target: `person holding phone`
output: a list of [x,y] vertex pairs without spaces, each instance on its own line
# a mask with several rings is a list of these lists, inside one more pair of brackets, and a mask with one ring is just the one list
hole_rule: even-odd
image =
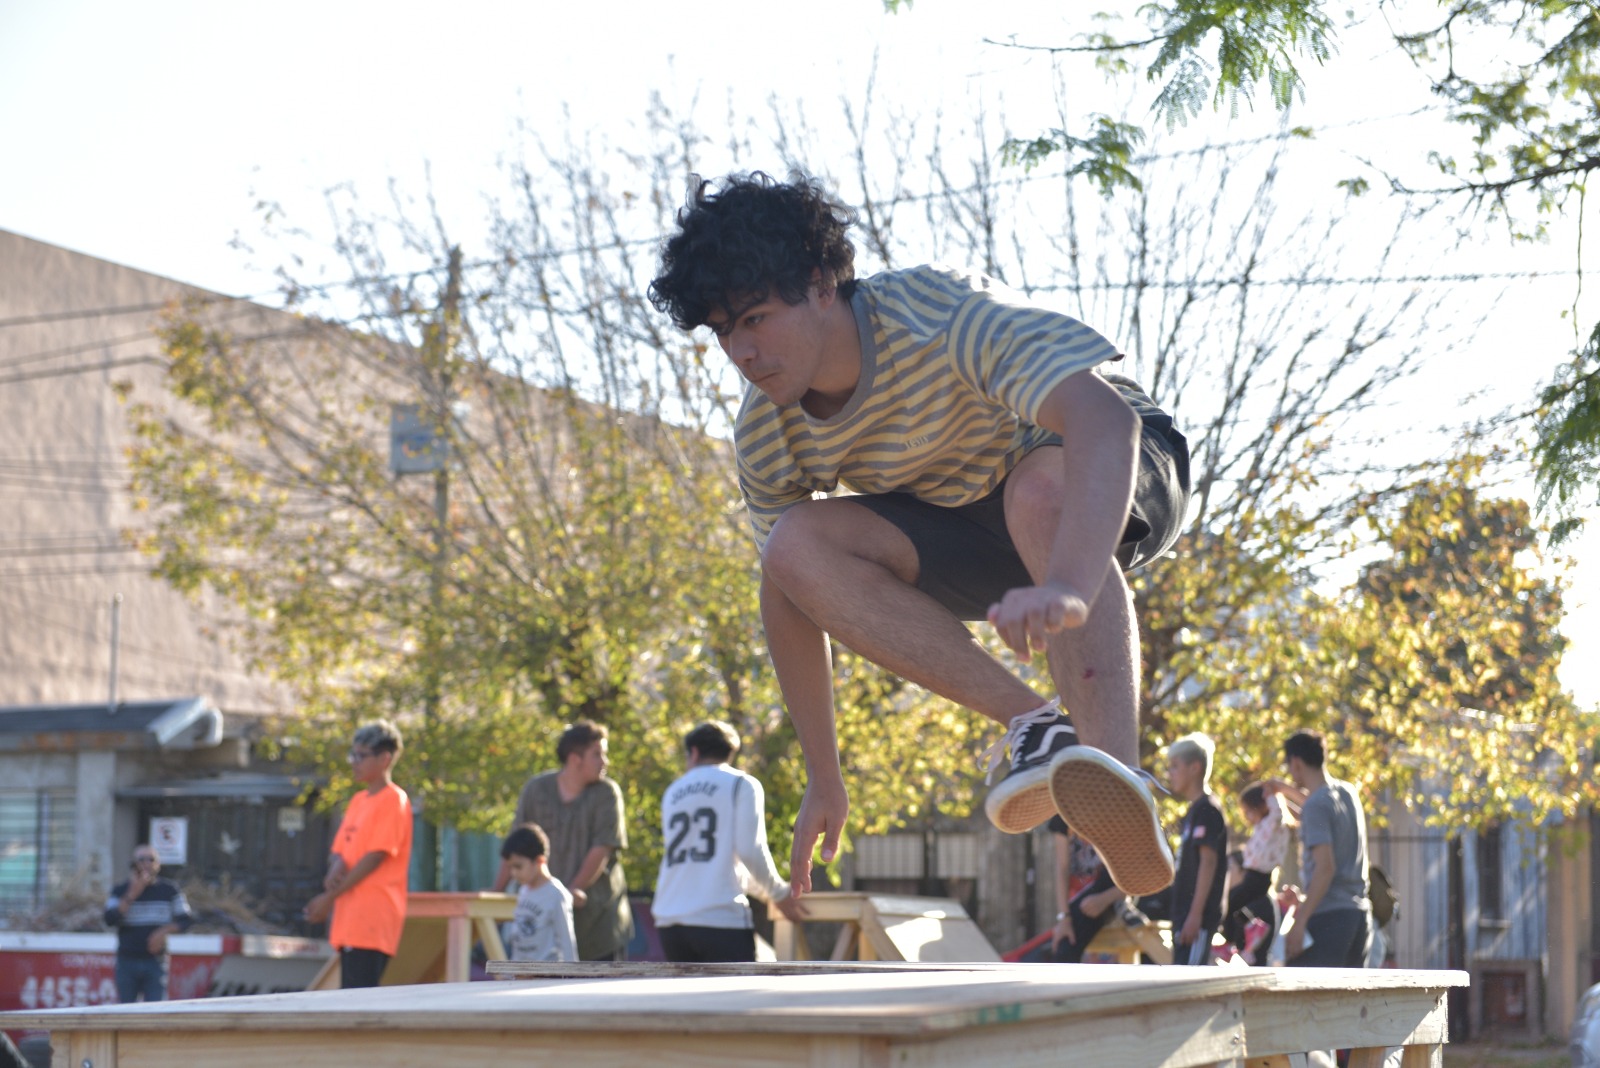
[[114,974],[119,1002],[166,1001],[168,989],[168,935],[188,930],[196,918],[177,883],[160,876],[160,860],[151,844],[141,844],[133,850],[129,879],[114,886],[105,906],[104,921],[119,932]]

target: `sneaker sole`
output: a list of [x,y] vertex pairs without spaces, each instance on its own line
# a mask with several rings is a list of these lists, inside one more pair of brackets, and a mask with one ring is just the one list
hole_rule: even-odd
[[1061,751],[1052,761],[1049,770],[1049,787],[1055,809],[1078,835],[1097,849],[1116,885],[1129,895],[1141,896],[1158,892],[1174,882],[1174,864],[1151,794],[1135,773],[1103,751],[1081,745]]
[[1037,767],[1008,775],[992,788],[986,800],[985,808],[988,818],[1001,831],[1012,834],[1025,833],[1046,822],[1056,814],[1056,804],[1052,797],[1050,765],[1041,764]]

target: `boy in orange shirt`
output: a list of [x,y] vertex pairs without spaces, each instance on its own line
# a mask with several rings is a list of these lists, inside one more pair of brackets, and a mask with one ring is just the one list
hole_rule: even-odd
[[376,987],[398,946],[406,912],[408,870],[412,836],[412,818],[408,795],[391,781],[391,770],[402,749],[401,734],[393,724],[381,719],[357,729],[349,755],[355,780],[367,788],[350,799],[331,850],[324,892],[313,898],[304,909],[305,919],[316,924],[332,916],[328,941],[340,951],[342,988]]

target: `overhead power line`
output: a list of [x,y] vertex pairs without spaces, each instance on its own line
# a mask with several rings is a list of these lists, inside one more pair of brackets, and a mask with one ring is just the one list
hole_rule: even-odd
[[160,360],[154,354],[106,361],[88,365],[82,365],[23,373],[0,378],[0,386],[47,379],[59,378],[148,364],[160,365]]
[[[288,292],[323,294],[444,274],[444,263],[423,268],[352,277],[329,282],[284,285],[255,295],[193,294],[168,300],[51,311],[0,319],[0,329],[153,312],[166,308],[180,298],[201,305],[239,303],[272,311],[282,311],[259,302]],[[962,186],[870,198],[873,206],[884,207],[929,202],[1064,179],[1061,171],[1041,168],[998,178],[980,178]],[[1407,284],[1525,279],[1543,277],[1577,277],[1581,270],[1563,270],[1351,278],[1294,279],[1252,281],[1258,285],[1306,285]],[[665,235],[659,235],[518,252],[519,261],[538,262],[659,245]],[[1149,152],[1136,158],[1142,164],[1250,147],[1294,138],[1291,134],[1279,132],[1163,152]],[[1147,288],[1179,289],[1194,286],[1221,288],[1239,284],[1239,279],[1216,279],[1199,282],[1107,282],[1030,286],[1035,291]],[[1316,133],[1405,119],[1439,110],[1436,104],[1406,112],[1358,119],[1311,128]],[[126,338],[0,359],[0,369],[82,351],[104,344],[114,344],[134,340]],[[507,262],[502,256],[465,263],[461,270],[474,272],[505,267]],[[340,319],[322,319],[328,325],[351,325],[369,317],[359,314]],[[0,385],[29,379],[20,377],[0,379]]]
[[[179,298],[132,305],[122,305],[58,311],[0,319],[0,327],[9,327],[68,321],[81,319],[147,313],[165,308]],[[235,298],[217,297],[212,300],[230,300]]]
[[65,546],[16,549],[0,548],[0,560],[7,560],[46,557],[60,557],[138,553],[139,549],[133,545],[115,545]]
[[1029,286],[1030,291],[1041,292],[1092,290],[1122,290],[1139,288],[1177,290],[1200,288],[1226,288],[1240,286],[1310,287],[1334,287],[1354,285],[1408,285],[1522,280],[1579,276],[1582,272],[1576,269],[1556,270],[1491,272],[1381,276],[1285,278],[1249,278],[1238,276],[1210,279],[1099,280],[1081,283],[1064,283]]

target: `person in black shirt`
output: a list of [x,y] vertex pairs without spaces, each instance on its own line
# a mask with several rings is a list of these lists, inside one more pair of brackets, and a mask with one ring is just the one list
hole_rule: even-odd
[[194,923],[194,916],[180,888],[173,881],[159,877],[160,860],[149,844],[140,844],[133,852],[130,879],[114,886],[107,901],[104,916],[106,924],[118,929],[115,977],[119,1000],[124,1003],[136,1002],[141,995],[146,1002],[166,1000],[168,972],[167,936],[187,929]]
[[1208,789],[1215,745],[1207,735],[1196,733],[1179,738],[1168,747],[1168,782],[1174,795],[1190,802],[1181,825],[1177,872],[1172,889],[1173,961],[1177,964],[1201,965],[1210,963],[1211,938],[1221,923],[1224,888],[1226,879],[1227,826],[1220,807]]

